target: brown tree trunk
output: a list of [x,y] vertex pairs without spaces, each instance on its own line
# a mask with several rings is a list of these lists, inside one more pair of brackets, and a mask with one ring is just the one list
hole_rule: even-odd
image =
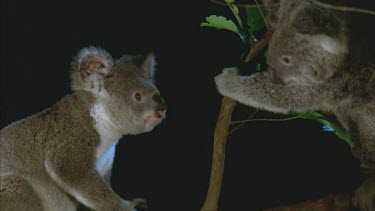
[[338,195],[334,196],[330,196],[323,198],[322,198],[315,200],[311,200],[303,202],[298,203],[293,205],[282,206],[274,208],[272,208],[264,210],[265,211],[348,211],[353,210],[353,208],[351,202],[351,197],[349,196]]
[[[216,211],[218,204],[221,191],[222,180],[224,171],[225,152],[225,148],[228,134],[229,126],[231,122],[231,115],[233,111],[237,101],[227,97],[223,97],[220,112],[217,121],[214,134],[214,140],[213,157],[211,173],[210,181],[208,190],[204,204],[200,211]],[[259,41],[253,46],[246,59],[245,62],[251,61],[256,55],[266,47],[268,43],[272,36],[272,31],[269,31],[262,40]]]
[[218,117],[214,134],[214,144],[213,157],[210,182],[209,188],[207,193],[206,200],[200,211],[213,211],[217,210],[217,208],[221,191],[222,180],[224,171],[225,149],[228,133],[229,127],[231,120],[231,115],[233,111],[237,101],[227,97],[223,97],[220,112]]

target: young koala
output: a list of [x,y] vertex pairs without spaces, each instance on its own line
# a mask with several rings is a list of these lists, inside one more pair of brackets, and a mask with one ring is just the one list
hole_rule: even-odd
[[10,210],[49,210],[60,211],[76,210],[80,203],[93,210],[120,210],[129,211],[145,207],[145,201],[141,199],[136,199],[130,202],[119,197],[110,187],[110,176],[117,142],[124,135],[129,134],[133,135],[150,131],[165,118],[166,110],[166,105],[153,81],[155,60],[152,53],[145,56],[125,56],[118,60],[114,60],[109,53],[102,49],[89,47],[81,50],[72,64],[71,73],[71,85],[73,93],[67,96],[54,106],[39,113],[16,122],[2,129],[0,135],[0,209],[5,211]]
[[[374,16],[348,12],[341,12],[321,7],[307,0],[275,0],[271,1],[264,1],[270,8],[269,14],[271,26],[275,27],[273,36],[269,44],[267,62],[269,67],[267,72],[254,74],[250,76],[242,76],[238,75],[236,68],[226,69],[219,75],[215,79],[218,91],[223,95],[234,99],[243,104],[277,113],[300,112],[313,111],[317,110],[334,114],[338,120],[351,134],[351,138],[355,145],[353,149],[361,164],[369,174],[369,179],[357,189],[354,201],[359,204],[360,210],[375,210],[375,69],[375,33],[371,29],[375,20]],[[374,1],[367,0],[363,2],[374,5]]]

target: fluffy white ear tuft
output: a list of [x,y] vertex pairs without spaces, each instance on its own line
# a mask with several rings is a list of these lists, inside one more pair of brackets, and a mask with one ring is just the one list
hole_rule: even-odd
[[340,54],[347,53],[348,50],[347,45],[345,39],[334,38],[327,35],[320,34],[318,35],[313,35],[297,34],[297,38],[304,39],[308,40],[309,41],[313,44],[321,47],[326,51],[333,54]]
[[335,54],[347,53],[347,48],[344,42],[343,42],[339,40],[325,35],[322,35],[318,37],[316,41],[323,49],[330,53]]
[[73,64],[72,73],[71,72],[72,86],[73,90],[82,89],[89,91],[101,91],[104,81],[105,76],[109,73],[109,69],[113,66],[113,60],[111,55],[106,51],[102,49],[94,47],[88,47],[79,51]]

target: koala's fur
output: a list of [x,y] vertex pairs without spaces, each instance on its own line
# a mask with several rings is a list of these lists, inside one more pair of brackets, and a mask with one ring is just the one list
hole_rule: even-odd
[[0,210],[59,210],[63,211],[76,210],[80,203],[94,210],[125,210],[129,211],[146,205],[143,199],[136,199],[131,202],[120,198],[110,187],[110,176],[117,142],[124,134],[136,134],[151,131],[165,116],[166,106],[157,88],[153,83],[153,78],[155,61],[152,53],[145,56],[125,56],[118,60],[114,60],[109,53],[101,49],[90,47],[81,50],[73,62],[71,70],[71,85],[73,93],[67,96],[54,106],[39,113],[16,122],[2,129],[0,133]]
[[[275,28],[274,34],[269,44],[267,61],[269,68],[267,72],[246,76],[239,76],[235,68],[226,70],[220,75],[215,78],[218,90],[222,95],[230,97],[244,104],[278,113],[315,111],[316,110],[328,113],[333,113],[344,127],[350,131],[352,140],[355,145],[353,151],[360,161],[362,166],[370,173],[370,177],[375,177],[375,49],[374,16],[348,12],[340,12],[320,7],[307,0],[265,0],[265,4],[269,6],[269,14],[271,26]],[[375,181],[371,178],[357,190],[357,196],[361,209],[375,210]],[[362,0],[363,4],[375,8],[375,0]]]

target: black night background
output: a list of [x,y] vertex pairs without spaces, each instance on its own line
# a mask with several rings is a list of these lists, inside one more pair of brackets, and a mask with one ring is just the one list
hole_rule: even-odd
[[[190,211],[199,210],[204,201],[210,176],[214,129],[222,98],[216,90],[213,77],[220,73],[223,68],[239,64],[244,47],[241,40],[233,33],[199,26],[206,16],[213,14],[223,14],[231,18],[228,8],[205,1],[71,1],[48,1],[2,0],[1,5],[1,128],[13,122],[50,107],[67,94],[71,93],[69,83],[69,67],[73,57],[79,49],[92,45],[104,48],[116,58],[124,54],[140,54],[154,51],[158,63],[156,77],[157,86],[168,105],[167,118],[150,133],[134,136],[126,136],[118,143],[112,177],[112,188],[125,199],[142,197],[147,200],[150,211],[173,210]],[[352,155],[348,145],[330,132],[323,132],[321,124],[308,120],[293,120],[282,122],[249,122],[228,137],[225,171],[219,209],[223,211],[242,210],[257,210],[326,196],[331,194],[352,192],[362,179],[358,162]],[[238,105],[232,119],[240,120],[251,114],[255,110]],[[265,112],[259,112],[259,117],[278,118],[283,117]]]

